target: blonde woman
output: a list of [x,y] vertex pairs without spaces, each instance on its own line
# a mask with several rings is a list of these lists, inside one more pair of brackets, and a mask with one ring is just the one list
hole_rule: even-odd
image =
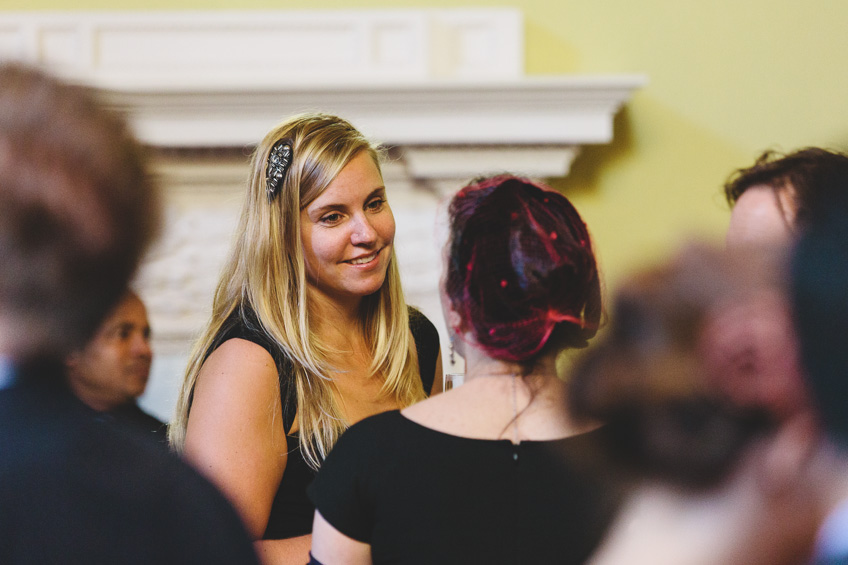
[[347,122],[335,116],[312,114],[293,117],[270,132],[255,150],[248,190],[236,238],[215,294],[212,317],[191,358],[170,432],[171,444],[222,489],[238,509],[266,563],[302,563],[307,560],[314,509],[304,490],[340,435],[351,424],[375,414],[413,404],[441,387],[441,366],[436,329],[421,313],[407,308],[403,298],[393,246],[395,226],[381,174],[378,151]]

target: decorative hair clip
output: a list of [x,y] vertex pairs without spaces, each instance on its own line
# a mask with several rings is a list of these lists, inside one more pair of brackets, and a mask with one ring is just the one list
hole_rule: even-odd
[[286,140],[279,140],[272,148],[268,158],[266,173],[266,190],[269,203],[273,201],[279,191],[280,186],[292,160],[292,148],[290,142]]

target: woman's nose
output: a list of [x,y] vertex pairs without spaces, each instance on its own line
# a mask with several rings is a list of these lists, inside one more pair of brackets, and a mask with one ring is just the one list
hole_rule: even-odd
[[367,217],[363,216],[358,216],[354,221],[354,228],[351,235],[351,242],[355,245],[367,245],[375,242],[377,238],[377,234],[376,231]]
[[150,343],[149,337],[145,335],[140,334],[133,337],[133,350],[136,356],[152,357],[152,349]]

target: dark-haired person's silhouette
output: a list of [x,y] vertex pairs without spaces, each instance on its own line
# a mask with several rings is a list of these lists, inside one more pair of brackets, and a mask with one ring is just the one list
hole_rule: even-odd
[[121,296],[158,224],[159,205],[137,143],[132,139],[123,120],[99,105],[91,91],[62,83],[38,71],[14,64],[0,65],[0,347],[0,563],[127,564],[255,564],[256,556],[239,520],[224,498],[185,464],[161,448],[119,428],[103,425],[69,390],[62,361],[74,349],[82,346]]

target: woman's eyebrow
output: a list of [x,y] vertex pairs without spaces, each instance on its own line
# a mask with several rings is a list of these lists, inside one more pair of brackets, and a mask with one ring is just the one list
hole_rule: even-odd
[[330,203],[308,211],[309,214],[323,215],[327,211],[339,210],[343,210],[347,208],[346,204],[336,203]]
[[[330,203],[311,210],[307,209],[309,214],[323,215],[325,212],[333,210],[343,210],[347,208],[347,205],[342,203]],[[386,191],[385,186],[380,186],[371,191],[365,199],[366,203],[376,196],[384,196]]]

